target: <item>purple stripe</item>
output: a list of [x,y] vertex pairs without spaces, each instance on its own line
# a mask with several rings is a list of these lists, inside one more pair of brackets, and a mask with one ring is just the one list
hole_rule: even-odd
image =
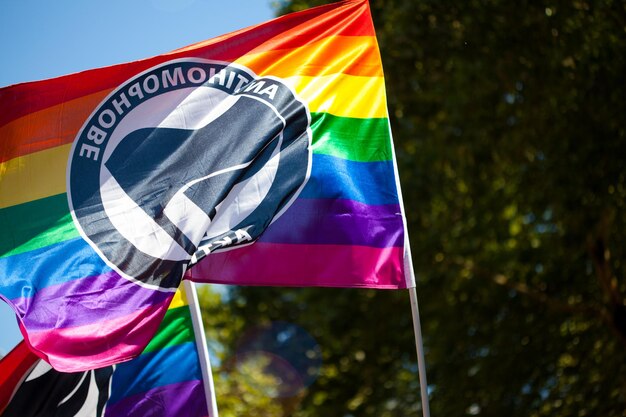
[[18,314],[23,319],[23,324],[30,332],[72,327],[91,324],[129,315],[145,308],[162,303],[173,296],[173,292],[162,292],[142,287],[122,277],[116,271],[111,271],[104,274],[87,277],[40,289],[33,297],[22,297],[11,300]]
[[395,204],[373,206],[350,200],[340,199],[297,199],[289,209],[273,223],[261,237],[259,241],[267,243],[354,245],[383,248],[390,247],[402,247],[404,243],[402,214],[399,205]]
[[207,406],[201,381],[196,380],[163,386],[150,390],[144,393],[125,398],[111,405],[107,404],[104,417],[143,417],[147,416],[158,417],[201,417],[208,416]]

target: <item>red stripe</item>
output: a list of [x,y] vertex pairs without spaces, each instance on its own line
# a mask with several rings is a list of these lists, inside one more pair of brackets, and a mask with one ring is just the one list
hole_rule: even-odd
[[19,84],[0,89],[0,126],[25,115],[57,104],[99,91],[116,87],[136,74],[167,60],[191,56],[209,59],[231,61],[250,52],[264,43],[272,39],[271,48],[294,48],[333,35],[356,36],[374,36],[375,33],[369,12],[369,6],[366,0],[358,0],[331,4],[288,15],[245,29],[158,56],[139,61],[86,71],[47,80]]
[[0,362],[0,413],[1,415],[14,394],[32,368],[39,359],[35,354],[31,352],[23,340],[6,356]]
[[83,96],[75,100],[67,101],[58,105],[52,106],[8,123],[0,128],[0,163],[10,160],[16,157],[71,143],[75,138],[80,128],[96,106],[103,100],[110,90],[104,90],[95,94]]

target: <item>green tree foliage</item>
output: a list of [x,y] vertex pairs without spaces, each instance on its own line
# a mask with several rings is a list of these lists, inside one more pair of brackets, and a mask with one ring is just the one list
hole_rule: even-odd
[[[626,2],[616,0],[530,1],[478,0],[370,0],[385,71],[391,117],[417,277],[433,416],[626,416]],[[281,405],[281,416],[369,417],[418,415],[419,393],[408,295],[403,291],[253,288],[233,288],[227,302],[229,331],[238,332],[251,325],[274,320],[289,320],[308,330],[319,342],[324,357],[319,376],[289,407]],[[281,12],[303,9],[326,1],[295,0],[276,3]],[[224,342],[225,358],[235,347],[236,337]]]
[[236,345],[237,338],[245,329],[245,318],[232,313],[229,303],[223,299],[223,291],[216,291],[209,286],[202,286],[198,293],[209,350],[216,397],[220,416],[225,417],[258,416],[275,416],[279,417],[284,414],[281,404],[275,402],[261,387],[268,385],[272,386],[278,384],[273,375],[264,372],[263,363],[248,361],[239,364],[235,362],[234,350],[230,350]]

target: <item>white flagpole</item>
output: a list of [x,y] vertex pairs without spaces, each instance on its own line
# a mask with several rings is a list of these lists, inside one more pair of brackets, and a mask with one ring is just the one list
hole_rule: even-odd
[[[391,149],[396,187],[404,226],[404,269],[407,288],[409,290],[413,324],[417,355],[419,380],[421,397],[422,411],[423,417],[430,417],[430,411],[426,376],[426,372],[424,352],[419,313],[416,289],[416,279],[413,267],[406,215],[405,212],[395,149],[393,142],[393,136],[389,122],[389,133],[391,141]],[[387,117],[389,121],[389,114],[387,109]]]
[[420,321],[419,314],[417,295],[415,287],[412,287],[408,289],[409,291],[410,297],[414,331],[416,345],[418,366],[419,380],[422,404],[422,412],[424,417],[430,417],[429,401],[428,394],[425,363],[423,344]]
[[183,280],[185,291],[186,293],[193,325],[195,340],[201,367],[204,390],[208,409],[209,417],[218,417],[218,411],[208,349],[195,285],[192,281]]

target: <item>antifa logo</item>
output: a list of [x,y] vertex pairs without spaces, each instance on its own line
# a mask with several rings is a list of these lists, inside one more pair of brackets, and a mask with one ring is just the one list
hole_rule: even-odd
[[285,211],[304,186],[310,172],[310,118],[307,108],[281,80],[273,77],[257,77],[249,70],[232,64],[196,59],[186,59],[167,62],[136,76],[110,94],[86,122],[74,143],[68,169],[68,199],[75,222],[82,235],[105,261],[122,275],[144,285],[175,291],[186,269],[214,251],[229,249],[255,241],[274,219]]
[[83,372],[71,373],[63,373],[55,371],[52,367],[43,360],[39,360],[24,382],[19,387],[3,413],[2,417],[26,417],[45,416],[72,417],[87,416],[100,417],[109,398],[111,378],[114,370],[113,366]]

